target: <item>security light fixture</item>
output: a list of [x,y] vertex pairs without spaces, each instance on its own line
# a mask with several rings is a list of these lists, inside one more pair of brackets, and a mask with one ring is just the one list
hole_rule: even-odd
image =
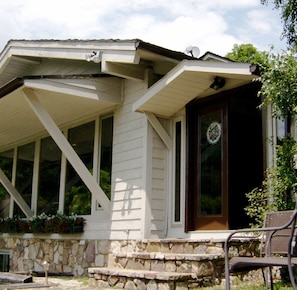
[[100,63],[101,61],[102,56],[102,52],[100,51],[93,51],[92,53],[88,54],[86,54],[86,59],[88,62],[93,61],[95,63]]
[[210,85],[210,89],[211,88],[215,90],[218,90],[224,87],[225,83],[225,79],[221,77],[216,76],[213,83]]

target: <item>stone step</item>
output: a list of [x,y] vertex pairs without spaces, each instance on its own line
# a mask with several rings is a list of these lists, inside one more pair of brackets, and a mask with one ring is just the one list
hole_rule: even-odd
[[177,281],[189,280],[193,280],[197,279],[197,276],[193,273],[185,273],[163,272],[155,271],[141,270],[127,269],[123,269],[104,267],[95,267],[93,268],[89,268],[88,271],[89,274],[97,274],[108,276],[118,276],[130,278],[135,278],[153,280],[170,281],[179,280]]
[[217,240],[201,239],[197,240],[181,239],[161,239],[159,240],[142,240],[141,243],[137,244],[138,249],[135,251],[140,252],[152,252],[173,253],[199,254],[216,254],[224,252],[224,240]]
[[139,289],[143,290],[150,289],[188,289],[189,285],[197,285],[198,281],[197,275],[193,273],[181,273],[165,272],[142,270],[123,269],[111,268],[88,268],[89,278],[89,285],[93,287],[97,287],[100,289],[105,288],[128,289]]
[[224,254],[194,254],[176,253],[172,253],[150,252],[137,252],[123,253],[119,252],[114,256],[119,259],[122,258],[133,259],[154,260],[168,260],[168,261],[173,260],[182,261],[180,260],[195,261],[213,260],[220,259],[224,259]]
[[171,272],[174,273],[193,273],[199,277],[207,277],[216,276],[222,272],[224,268],[224,256],[220,254],[185,254],[167,253],[153,252],[149,253],[143,252],[132,252],[130,253],[119,253],[115,256],[113,264],[109,264],[109,266],[116,268],[146,271]]

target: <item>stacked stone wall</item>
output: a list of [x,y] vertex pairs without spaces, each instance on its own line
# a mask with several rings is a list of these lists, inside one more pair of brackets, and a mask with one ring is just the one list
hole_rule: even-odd
[[[31,237],[2,235],[0,239],[0,250],[9,252],[10,256],[10,271],[24,273],[43,272],[43,262],[46,261],[50,264],[49,272],[71,274],[75,276],[88,275],[88,268],[99,267],[110,267],[125,268],[121,254],[134,253],[151,253],[153,252],[162,253],[207,254],[213,257],[215,255],[224,256],[224,241],[219,241],[215,242],[210,240],[198,241],[174,239],[162,240],[121,240],[117,241],[101,240],[70,239],[46,238],[30,236]],[[233,255],[253,255],[253,253],[258,251],[258,243],[253,242],[239,245],[235,243],[232,248],[230,254]],[[158,265],[157,261],[151,261],[150,263]]]
[[87,271],[89,267],[102,267],[107,265],[109,251],[110,249],[110,245],[109,241],[103,240],[68,240],[48,239],[34,238],[2,237],[0,240],[0,249],[3,251],[9,251],[10,257],[10,271],[13,272],[29,273],[36,272],[44,272],[43,263],[46,260],[49,264],[49,272],[63,274],[71,274],[76,276],[87,275]]

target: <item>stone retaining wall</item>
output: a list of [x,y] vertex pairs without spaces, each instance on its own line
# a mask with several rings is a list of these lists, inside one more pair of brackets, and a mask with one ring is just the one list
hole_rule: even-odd
[[[224,245],[223,241],[214,242],[209,240],[201,241],[179,240],[144,240],[140,241],[130,240],[119,241],[99,240],[67,239],[66,240],[50,238],[35,237],[32,235],[29,237],[18,237],[10,235],[0,237],[0,250],[9,251],[10,257],[10,271],[15,272],[30,273],[34,271],[44,271],[42,264],[46,260],[50,265],[49,272],[66,273],[70,273],[76,276],[87,275],[89,267],[99,267],[118,266],[118,260],[117,253],[146,252],[179,253],[196,254],[203,253],[224,255],[223,247]],[[256,250],[256,246],[246,242],[245,246],[233,247],[232,254],[236,255],[246,253],[252,254]]]
[[4,251],[9,249],[10,259],[10,271],[15,272],[30,273],[34,271],[43,272],[44,270],[42,263],[46,260],[50,265],[49,272],[62,273],[70,273],[76,276],[87,275],[87,271],[89,267],[99,267],[106,266],[110,247],[109,241],[104,240],[100,241],[92,240],[66,240],[50,239],[34,238],[2,237],[0,240],[0,249]]

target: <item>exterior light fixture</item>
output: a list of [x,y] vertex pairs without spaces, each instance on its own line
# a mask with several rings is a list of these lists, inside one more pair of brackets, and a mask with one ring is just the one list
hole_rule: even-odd
[[45,285],[48,285],[48,274],[49,266],[50,266],[48,262],[47,261],[43,261],[42,263],[43,269],[44,267],[45,277]]
[[218,90],[224,87],[225,83],[225,79],[220,77],[216,76],[213,83],[210,85],[210,89],[211,88],[215,90]]
[[88,54],[86,54],[86,59],[88,62],[93,61],[95,63],[100,63],[101,61],[102,56],[102,52],[100,51],[93,51],[92,53]]

